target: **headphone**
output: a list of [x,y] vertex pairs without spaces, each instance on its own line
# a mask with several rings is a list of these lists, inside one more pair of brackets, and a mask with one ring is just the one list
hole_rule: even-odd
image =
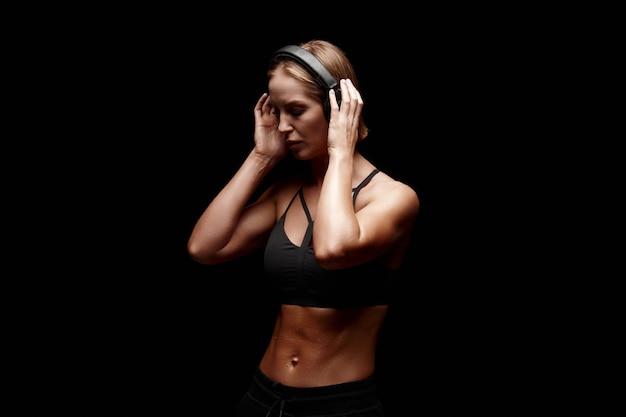
[[[306,69],[316,80],[319,85],[327,91],[332,88],[335,91],[336,99],[339,106],[341,103],[341,90],[336,80],[327,69],[315,56],[305,49],[296,45],[288,45],[274,52],[270,64],[281,58],[289,59],[298,63]],[[327,94],[323,104],[326,119],[330,121],[330,102]]]

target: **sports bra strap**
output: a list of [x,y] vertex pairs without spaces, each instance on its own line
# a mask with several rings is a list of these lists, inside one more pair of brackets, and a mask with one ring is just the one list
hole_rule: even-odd
[[375,168],[360,184],[356,187],[352,189],[353,193],[353,205],[355,204],[356,198],[361,189],[367,185],[370,181],[379,171],[379,170]]
[[301,187],[298,192],[304,210],[307,217],[309,223],[312,223],[312,219],[306,203],[304,198],[303,191],[302,187]]
[[[297,195],[300,197],[301,202],[309,223],[313,222],[304,197],[303,190],[303,186],[301,186],[296,193],[292,198],[285,210],[283,216],[285,215],[291,206]],[[354,206],[356,198],[361,189],[364,188],[379,171],[378,169],[374,169],[361,183],[352,189],[353,193],[353,198],[352,200]]]

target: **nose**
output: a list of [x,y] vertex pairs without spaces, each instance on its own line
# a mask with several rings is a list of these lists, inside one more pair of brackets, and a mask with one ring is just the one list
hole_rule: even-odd
[[279,116],[279,123],[278,128],[279,132],[284,133],[288,132],[292,130],[292,127],[288,120],[288,118]]

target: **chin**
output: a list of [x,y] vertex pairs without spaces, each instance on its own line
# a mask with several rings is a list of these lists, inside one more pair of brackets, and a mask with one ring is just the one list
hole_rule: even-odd
[[305,152],[297,151],[292,151],[292,155],[294,158],[294,159],[303,161],[311,159],[309,155]]

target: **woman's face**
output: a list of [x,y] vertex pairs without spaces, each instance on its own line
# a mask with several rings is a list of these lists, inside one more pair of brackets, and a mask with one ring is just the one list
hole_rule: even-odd
[[270,79],[268,84],[269,98],[279,119],[278,129],[283,135],[287,145],[297,160],[308,160],[323,155],[327,155],[327,142],[328,126],[321,103],[308,95],[304,84],[286,73],[283,69],[279,67]]

